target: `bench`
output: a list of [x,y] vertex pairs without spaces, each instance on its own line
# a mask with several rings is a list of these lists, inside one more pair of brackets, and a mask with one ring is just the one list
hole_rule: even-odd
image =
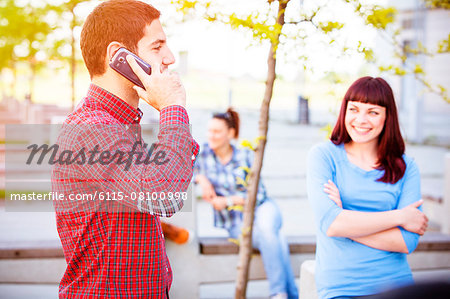
[[[201,254],[209,255],[220,254],[238,254],[240,248],[235,244],[222,237],[199,237],[199,249]],[[430,251],[450,251],[450,235],[444,234],[437,232],[428,232],[423,236],[421,238],[415,252]],[[291,254],[306,253],[315,253],[315,249],[316,245],[315,236],[288,236],[287,239],[290,251]],[[258,254],[258,249],[254,249],[254,254]]]
[[20,259],[51,258],[64,258],[64,256],[60,240],[41,240],[37,241],[28,241],[0,242],[0,260],[5,259]]
[[[199,237],[199,249],[200,253],[205,255],[228,254],[238,254],[240,248],[235,244],[231,242],[226,238],[222,237]],[[316,245],[315,236],[288,236],[287,240],[289,247],[291,253],[315,253],[315,249]],[[254,249],[254,254],[258,254],[260,252],[256,249]],[[450,245],[450,237],[449,239],[449,247]]]
[[[39,240],[40,241],[4,242],[0,243],[0,259],[20,259],[43,258],[64,258],[62,247],[59,240]],[[199,253],[203,255],[233,255],[238,254],[239,250],[238,246],[227,239],[223,237],[198,237]],[[450,235],[434,232],[429,232],[420,238],[420,242],[415,252],[425,252],[432,251],[436,252],[445,251],[450,251]],[[315,241],[315,236],[288,236],[287,240],[291,254],[311,253],[315,253],[316,242]],[[254,254],[259,254],[258,250],[254,249]]]
[[[171,293],[174,298],[181,294],[190,298],[198,298],[198,291],[200,284],[224,282],[231,282],[235,280],[239,246],[222,237],[199,237],[191,236],[191,240],[186,244],[180,245],[167,241],[166,246],[175,276]],[[0,283],[58,283],[65,269],[65,261],[61,245],[59,240],[41,240],[43,241],[7,242],[0,243]],[[450,235],[434,232],[429,232],[422,237],[415,252],[408,257],[412,270],[450,269]],[[293,269],[299,269],[304,262],[314,258],[315,248],[315,236],[288,236],[287,240],[289,245]],[[255,250],[251,265],[249,279],[265,279],[265,275],[262,261],[257,250]],[[192,213],[182,213],[181,216],[187,216]],[[296,277],[300,274],[295,270]]]

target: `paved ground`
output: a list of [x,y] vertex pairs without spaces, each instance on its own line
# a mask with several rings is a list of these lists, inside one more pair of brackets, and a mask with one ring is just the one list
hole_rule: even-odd
[[[0,284],[0,299],[57,299],[58,285],[56,284]],[[207,284],[200,286],[200,299],[229,299],[234,298],[234,283],[222,283],[220,284]],[[265,280],[258,280],[256,281],[250,281],[247,290],[247,298],[252,299],[266,299],[269,292],[268,282]],[[412,273],[416,281],[437,280],[450,280],[450,270],[436,270],[432,271],[420,271]],[[299,285],[299,280],[297,279],[297,285]],[[222,294],[219,296],[216,294]]]
[[[277,113],[271,123],[263,171],[263,178],[270,196],[276,200],[281,208],[284,220],[283,232],[287,235],[314,234],[313,220],[311,211],[306,197],[305,182],[306,156],[310,147],[318,142],[325,140],[325,133],[317,126],[308,126],[295,124]],[[53,213],[5,213],[4,208],[0,206],[0,241],[31,240],[58,240]],[[444,187],[443,178],[444,170],[443,163],[445,154],[449,152],[448,148],[422,145],[407,145],[407,153],[415,158],[421,171],[423,194],[438,197],[442,196]],[[10,285],[0,284],[0,298],[51,298],[57,290],[57,285]],[[193,127],[193,136],[201,143],[206,141],[206,125],[212,111],[194,110],[189,112]],[[212,216],[210,207],[206,204],[200,202],[198,206],[201,217],[198,217],[199,235],[224,235],[223,231],[212,228]],[[241,138],[253,139],[256,135],[258,115],[256,111],[248,111],[242,113],[243,120]],[[226,297],[231,297],[233,287],[231,283],[212,286],[206,285],[201,288],[201,298],[212,298],[218,290]],[[249,297],[253,298],[264,297],[267,292],[267,281],[250,283]],[[426,277],[432,276],[437,274],[450,275],[449,271],[417,274]]]

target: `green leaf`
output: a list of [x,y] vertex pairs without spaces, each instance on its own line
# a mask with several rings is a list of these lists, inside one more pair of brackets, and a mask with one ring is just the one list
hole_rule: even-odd
[[378,29],[386,29],[386,27],[390,24],[394,22],[396,13],[397,13],[396,9],[392,7],[385,8],[375,5],[377,6],[373,6],[371,10],[367,13],[366,19],[366,23],[369,24]]
[[252,142],[246,139],[245,139],[241,141],[240,146],[244,148],[251,149],[249,150],[255,151],[255,148],[254,148],[252,143],[250,143]]
[[237,185],[241,185],[245,187],[249,186],[248,185],[248,183],[246,181],[239,177],[236,177],[236,183]]
[[413,71],[415,74],[423,74],[424,72],[424,71],[421,65],[417,64],[416,64]]
[[333,132],[333,127],[329,124],[327,124],[327,125],[319,129],[322,131],[326,132],[326,139],[329,139],[331,136],[332,130]]
[[172,0],[171,3],[172,4],[176,7],[176,10],[184,14],[184,15],[188,14],[195,9],[198,3],[198,1],[194,1],[182,0],[184,1],[176,0]]
[[438,43],[438,48],[437,52],[440,53],[449,53],[450,51],[450,34],[449,32],[448,38],[443,40]]
[[323,22],[319,22],[318,26],[324,33],[328,33],[334,30],[338,30],[343,28],[344,26],[344,24],[337,22],[332,22],[330,21],[325,23]]
[[441,85],[437,85],[437,86],[441,93],[445,93],[447,91],[445,87]]
[[250,173],[251,171],[251,169],[249,167],[245,166],[241,166],[237,168],[241,170],[242,170],[247,173]]
[[392,70],[393,69],[393,65],[387,65],[389,66],[381,65],[377,68],[381,71],[379,72],[387,72]]
[[266,140],[266,137],[264,136],[258,136],[260,137],[256,137],[253,142],[255,145],[256,148],[261,140]]
[[235,205],[227,208],[228,211],[233,211],[231,210],[242,212],[244,211],[244,207],[241,205]]
[[393,70],[395,75],[403,76],[407,74],[407,71],[405,69],[398,67],[394,67]]
[[230,238],[226,239],[229,240],[227,241],[235,244],[239,246],[240,244],[239,239]]
[[429,7],[433,8],[437,8],[450,9],[450,0],[425,0],[426,5]]

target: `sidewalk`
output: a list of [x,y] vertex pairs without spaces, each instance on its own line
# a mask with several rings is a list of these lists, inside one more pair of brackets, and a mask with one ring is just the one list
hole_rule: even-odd
[[[0,299],[57,299],[58,285],[56,284],[0,284]],[[230,299],[234,298],[234,283],[224,283],[220,284],[201,285],[200,289],[200,299]],[[258,280],[248,282],[247,295],[247,299],[266,299],[269,291],[269,286],[267,280]],[[437,270],[433,271],[421,271],[413,272],[414,281],[424,281],[433,279],[444,280],[450,280],[450,270]],[[298,286],[299,284],[299,279],[295,279]]]

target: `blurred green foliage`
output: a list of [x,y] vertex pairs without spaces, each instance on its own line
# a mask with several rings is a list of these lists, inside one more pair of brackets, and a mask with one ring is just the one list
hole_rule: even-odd
[[[347,26],[336,14],[329,14],[327,2],[318,2],[313,6],[314,1],[309,1],[307,10],[304,6],[307,1],[301,1],[300,5],[295,1],[282,0],[288,3],[286,10],[287,19],[283,31],[276,23],[277,16],[274,8],[279,1],[273,1],[261,0],[260,8],[248,14],[236,11],[231,13],[223,12],[218,1],[198,0],[172,0],[172,2],[183,15],[185,20],[190,18],[201,17],[209,21],[227,24],[234,29],[243,29],[252,32],[253,42],[268,41],[272,44],[276,43],[276,47],[288,45],[288,49],[302,49],[310,46],[308,38],[312,33],[305,34],[305,25],[316,29],[314,36],[322,36],[322,40],[332,46],[337,44],[342,45],[340,51],[344,57],[347,53],[359,52],[369,62],[375,64],[380,71],[388,72],[394,75],[403,76],[407,74],[412,74],[426,87],[427,91],[436,94],[446,101],[450,103],[450,99],[447,91],[444,87],[432,83],[422,67],[406,57],[421,55],[431,56],[450,52],[450,35],[436,45],[436,50],[427,49],[424,45],[419,42],[413,47],[404,45],[400,36],[401,30],[396,28],[395,23],[398,12],[395,8],[383,6],[360,0],[344,0],[338,1],[351,7],[356,16],[360,17],[367,26],[374,28],[393,46],[394,50],[393,56],[398,60],[387,65],[383,64],[386,59],[376,57],[373,49],[360,41],[356,47],[346,45],[344,40],[339,35],[339,31]],[[450,1],[425,0],[424,5],[433,8],[450,9]],[[307,56],[299,53],[298,60],[299,66],[311,70],[314,66],[310,64]],[[280,34],[279,41],[274,39]]]
[[50,32],[55,29],[49,23],[45,21],[45,17],[51,9],[51,6],[37,7],[28,4],[21,6],[17,5],[16,0],[6,0],[0,3],[0,43],[1,47],[0,58],[0,70],[4,68],[14,68],[17,61],[25,61],[29,63],[31,69],[34,71],[45,64],[42,60],[37,59],[36,54],[40,51],[45,50],[47,38]]
[[[64,64],[70,63],[72,68],[74,69],[75,54],[74,50],[76,46],[74,41],[73,32],[76,27],[81,25],[81,21],[76,18],[75,9],[78,4],[92,0],[66,0],[57,5],[50,4],[45,1],[37,2],[30,1],[4,0],[0,2],[0,72],[6,68],[11,69],[15,73],[18,63],[27,63],[30,72],[29,81],[29,93],[31,100],[33,96],[34,81],[36,74],[44,67],[48,66],[51,61],[58,61]],[[72,48],[71,54],[66,54],[62,49],[68,45]],[[64,30],[67,26],[71,30]]]
[[425,0],[425,2],[428,7],[435,8],[439,8],[450,9],[450,0]]

